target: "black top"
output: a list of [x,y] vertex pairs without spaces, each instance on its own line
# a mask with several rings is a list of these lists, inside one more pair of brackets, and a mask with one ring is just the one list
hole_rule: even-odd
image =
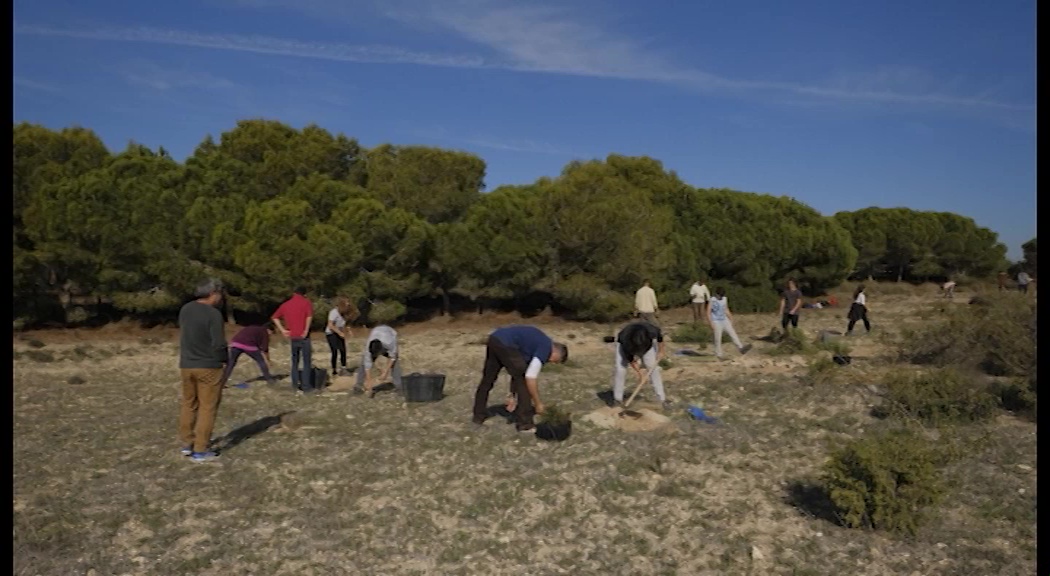
[[[663,342],[662,332],[659,327],[647,322],[634,322],[624,327],[619,333],[616,340],[620,348],[622,356],[629,360],[643,355],[653,346],[652,341]],[[640,341],[646,343],[643,349],[637,349]],[[634,335],[642,331],[646,337],[642,338]]]

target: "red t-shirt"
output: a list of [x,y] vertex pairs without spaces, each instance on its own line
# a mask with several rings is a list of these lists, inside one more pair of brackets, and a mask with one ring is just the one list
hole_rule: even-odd
[[274,319],[283,319],[285,326],[291,334],[290,339],[301,339],[309,324],[309,320],[313,317],[313,308],[310,300],[299,294],[294,294],[291,298],[282,303],[272,317]]

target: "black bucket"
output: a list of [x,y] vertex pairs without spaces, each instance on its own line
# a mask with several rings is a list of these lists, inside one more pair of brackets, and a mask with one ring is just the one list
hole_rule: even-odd
[[445,375],[441,374],[427,374],[413,373],[402,377],[405,399],[406,402],[435,402],[440,400],[444,397],[443,390],[445,379]]
[[572,421],[554,425],[545,422],[541,422],[536,425],[536,430],[535,435],[542,440],[553,441],[563,441],[567,439],[571,433],[572,427]]

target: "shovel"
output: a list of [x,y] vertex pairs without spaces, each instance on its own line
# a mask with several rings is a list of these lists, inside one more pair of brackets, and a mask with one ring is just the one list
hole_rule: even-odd
[[628,417],[636,419],[642,416],[640,412],[628,409],[628,407],[635,398],[643,386],[648,382],[653,371],[659,368],[655,367],[647,371],[644,378],[639,383],[634,390],[632,394],[624,405],[624,409],[619,414],[620,417]]

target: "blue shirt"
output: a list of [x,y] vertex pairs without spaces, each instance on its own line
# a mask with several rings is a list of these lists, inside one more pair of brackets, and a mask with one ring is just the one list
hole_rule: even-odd
[[727,300],[724,296],[723,298],[714,297],[709,301],[711,318],[714,321],[725,321],[727,318],[726,314],[727,304]]
[[552,351],[553,340],[536,327],[527,325],[512,325],[498,328],[491,335],[507,346],[517,349],[523,356],[527,365],[534,357],[544,364],[548,362]]

